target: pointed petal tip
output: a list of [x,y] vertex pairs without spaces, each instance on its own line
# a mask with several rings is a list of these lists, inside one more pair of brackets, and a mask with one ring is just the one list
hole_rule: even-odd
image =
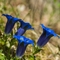
[[42,28],[45,27],[44,24],[40,24],[40,25]]
[[55,33],[54,36],[55,37],[56,37],[60,38],[60,36],[59,35]]
[[58,38],[60,38],[60,36],[57,35]]
[[5,16],[9,14],[7,14],[2,14],[2,16]]

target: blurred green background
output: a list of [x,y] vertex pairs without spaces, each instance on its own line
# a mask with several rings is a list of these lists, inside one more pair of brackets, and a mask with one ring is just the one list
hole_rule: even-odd
[[[36,46],[36,43],[39,37],[42,33],[43,32],[41,27],[40,24],[42,23],[46,26],[52,29],[58,34],[60,35],[60,0],[0,0],[0,60],[60,60],[60,39],[59,39],[56,37],[52,37],[46,45],[41,49]],[[17,40],[13,39],[13,36],[17,30],[18,26],[19,28],[19,24],[18,23],[20,22],[17,22],[14,27],[12,32],[10,34],[6,35],[4,32],[5,27],[7,19],[1,15],[4,13],[5,14],[9,14],[15,17],[21,18],[22,19],[26,22],[29,22],[35,29],[34,31],[30,30],[26,31],[27,32],[23,35],[30,38],[35,41],[35,46],[33,47],[30,45],[28,46],[25,53],[23,57],[21,58],[16,57],[15,53],[16,53],[17,44],[18,44]]]

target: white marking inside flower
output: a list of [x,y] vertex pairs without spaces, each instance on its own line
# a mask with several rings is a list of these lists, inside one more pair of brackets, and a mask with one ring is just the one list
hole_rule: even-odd
[[46,29],[50,32],[52,32],[52,30],[48,28]]
[[29,42],[27,39],[27,44]]
[[24,39],[25,38],[21,37],[20,40],[24,41]]
[[51,32],[51,30],[48,31]]

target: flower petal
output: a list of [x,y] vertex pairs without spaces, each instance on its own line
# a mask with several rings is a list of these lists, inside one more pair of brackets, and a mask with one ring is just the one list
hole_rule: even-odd
[[11,20],[13,17],[10,15],[6,14],[2,14],[2,16],[4,16],[9,20]]
[[31,39],[24,37],[26,36],[22,36],[14,35],[13,37],[17,39],[19,43],[24,42],[24,46],[26,44],[32,44],[33,47],[34,45],[33,39],[32,41]]
[[39,47],[43,47],[49,40],[52,36],[46,37],[48,38],[44,38],[47,36],[43,37],[45,36],[41,36],[38,41],[37,44]]
[[41,48],[42,47],[46,44],[47,44],[47,43],[52,36],[47,36],[49,37],[45,38],[41,44]]
[[46,36],[46,32],[43,32],[39,39],[38,38],[37,45],[41,47],[42,47],[41,44],[43,44],[44,40]]
[[[53,35],[47,33],[47,31],[43,29],[43,32],[39,39],[38,38],[37,44],[39,47],[43,47],[49,40]],[[48,35],[47,36],[47,34],[48,34]]]
[[31,23],[26,23],[25,27],[23,28],[26,30],[30,29],[34,30],[34,28],[29,24]]
[[38,39],[37,44],[38,46],[43,47],[49,40],[52,36],[58,37],[59,39],[59,37],[54,31],[49,28],[45,27],[42,23],[41,25],[43,29],[43,32],[40,38]]
[[47,27],[45,27],[42,23],[41,25],[44,30],[47,30],[45,31],[49,33],[47,35],[51,34],[52,35],[56,37],[60,38],[60,36],[59,36],[51,29]]
[[5,29],[5,33],[10,33],[12,29],[13,28],[15,23],[21,19],[19,19],[17,18],[7,14],[1,14],[7,18],[7,21]]
[[40,37],[37,42],[37,44],[39,47],[43,47],[49,40],[53,35],[54,34],[52,34],[48,31],[46,29],[44,25],[42,25],[43,31],[42,35]]
[[15,23],[13,23],[9,21],[7,21],[5,29],[5,33],[7,33],[7,34],[11,32],[12,28],[13,28]]
[[24,34],[25,32],[26,31],[22,28],[19,28],[15,34],[15,35],[20,36]]
[[26,42],[28,44],[32,44],[33,47],[34,45],[34,41],[28,38],[25,39],[27,39]]
[[17,49],[16,54],[18,57],[22,57],[26,49],[27,45],[23,46],[25,45],[22,43],[20,44],[19,42],[18,45]]
[[26,30],[30,29],[34,30],[34,28],[29,24],[31,23],[25,22],[24,21],[20,19],[19,21],[21,24],[21,26],[20,27],[25,29]]

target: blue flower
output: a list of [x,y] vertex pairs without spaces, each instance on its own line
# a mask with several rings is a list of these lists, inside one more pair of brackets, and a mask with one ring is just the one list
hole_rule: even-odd
[[32,27],[29,23],[25,22],[21,19],[17,18],[7,14],[1,14],[7,18],[7,21],[5,29],[5,33],[8,33],[6,34],[10,33],[14,26],[17,21],[18,21],[20,22],[20,26],[17,32],[16,31],[16,35],[23,35],[24,34],[26,30],[31,29],[35,29],[33,28]]
[[39,47],[43,47],[49,40],[52,36],[60,38],[54,31],[49,28],[45,27],[42,23],[41,26],[43,28],[43,32],[39,39],[38,38],[37,44]]
[[30,24],[30,23],[25,22],[21,20],[18,21],[22,24],[21,25],[15,34],[15,35],[19,35],[19,36],[23,35],[26,31],[27,30],[31,29],[34,30],[34,29]]
[[11,32],[12,28],[13,28],[15,23],[20,20],[21,19],[19,19],[7,14],[1,14],[7,18],[7,21],[5,29],[5,33],[7,33],[7,34]]
[[13,37],[17,39],[18,41],[18,45],[17,49],[16,54],[18,57],[22,57],[27,47],[27,45],[31,44],[34,45],[33,39],[32,41],[31,39],[24,37],[26,36],[20,36],[14,35]]

